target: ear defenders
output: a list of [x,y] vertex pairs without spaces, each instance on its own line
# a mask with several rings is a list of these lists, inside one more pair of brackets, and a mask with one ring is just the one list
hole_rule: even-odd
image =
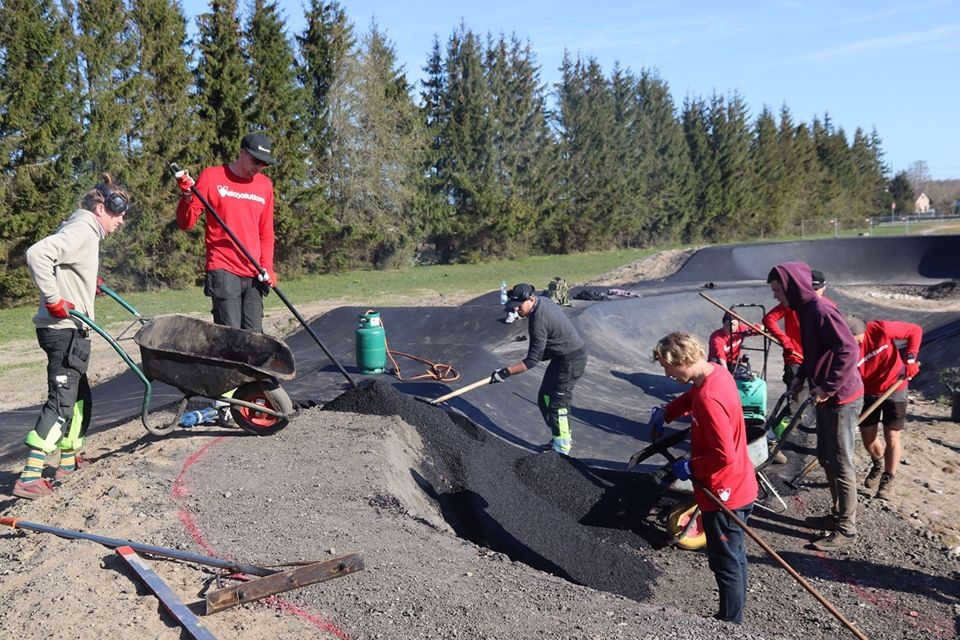
[[95,188],[104,198],[104,203],[107,210],[114,215],[119,215],[126,212],[128,205],[127,198],[123,195],[112,190],[109,186],[104,183],[98,183]]

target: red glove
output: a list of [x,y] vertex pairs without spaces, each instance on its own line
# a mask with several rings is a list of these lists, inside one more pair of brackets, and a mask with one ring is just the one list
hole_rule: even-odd
[[915,360],[908,360],[905,366],[905,376],[907,380],[911,380],[913,378],[919,373],[920,367],[920,363]]
[[53,304],[44,304],[51,316],[61,319],[65,319],[70,318],[69,311],[75,308],[74,303],[61,299]]
[[188,197],[192,195],[192,188],[195,184],[195,182],[186,170],[182,170],[175,175],[177,184],[181,191],[181,197]]
[[103,278],[99,277],[97,279],[97,284],[95,292],[97,296],[104,294],[103,293],[100,286],[104,284]]

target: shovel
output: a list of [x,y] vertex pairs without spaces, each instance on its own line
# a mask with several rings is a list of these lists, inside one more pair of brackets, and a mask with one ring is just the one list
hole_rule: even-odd
[[422,399],[429,404],[436,405],[449,400],[485,385],[490,384],[490,377],[484,377],[482,379],[467,385],[440,397],[432,400]]
[[[898,380],[891,385],[878,399],[863,411],[858,419],[857,424],[860,425],[872,413],[888,398],[906,382],[905,378],[901,376]],[[792,480],[785,481],[787,485],[794,489],[798,489],[802,488],[799,482],[803,478],[816,467],[819,461],[815,456]]]

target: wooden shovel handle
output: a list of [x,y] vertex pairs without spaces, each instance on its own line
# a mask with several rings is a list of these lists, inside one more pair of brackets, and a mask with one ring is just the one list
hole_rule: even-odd
[[753,330],[775,343],[782,346],[782,342],[774,336],[743,317],[731,309],[723,305],[703,292],[699,292],[699,295],[709,302],[728,313],[740,322],[748,326]]
[[482,379],[430,401],[431,404],[439,404],[482,386],[484,386],[490,383],[490,377],[486,377]]

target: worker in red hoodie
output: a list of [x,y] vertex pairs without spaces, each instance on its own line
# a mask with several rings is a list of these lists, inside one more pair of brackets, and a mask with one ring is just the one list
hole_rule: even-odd
[[694,496],[702,512],[709,568],[714,572],[719,591],[719,609],[714,618],[735,623],[741,623],[747,592],[747,565],[742,528],[704,492],[704,488],[714,495],[743,523],[748,519],[758,492],[754,468],[747,451],[746,427],[736,384],[733,377],[723,365],[706,361],[703,347],[692,334],[675,332],[660,339],[653,351],[653,359],[661,365],[668,376],[692,387],[661,409],[654,410],[650,423],[651,435],[659,435],[665,423],[687,414],[691,415],[690,456],[672,463],[673,474],[680,480],[694,479]]
[[854,460],[858,419],[863,406],[863,385],[858,368],[860,349],[841,313],[835,306],[818,296],[813,288],[810,266],[802,262],[786,262],[776,266],[769,272],[767,280],[776,299],[796,312],[799,323],[803,361],[790,388],[791,395],[798,394],[803,383],[807,383],[814,402],[816,415],[817,458],[825,472],[832,499],[831,511],[827,516],[807,518],[806,525],[829,533],[811,544],[816,550],[829,551],[849,546],[855,542],[857,533],[857,477]]
[[[864,403],[870,406],[892,387],[897,389],[862,421],[860,427],[862,441],[871,459],[871,466],[863,485],[870,489],[877,487],[876,498],[885,500],[889,499],[901,456],[900,432],[904,427],[908,399],[907,382],[919,372],[918,352],[922,341],[922,328],[914,323],[878,320],[867,322],[853,314],[846,314],[845,319],[860,347],[859,367],[863,381],[865,393]],[[902,359],[896,341],[905,341],[906,362]],[[883,423],[883,442],[878,437],[878,426]]]

